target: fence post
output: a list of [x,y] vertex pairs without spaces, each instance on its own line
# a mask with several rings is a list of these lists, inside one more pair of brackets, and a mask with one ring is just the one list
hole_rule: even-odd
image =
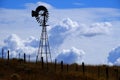
[[48,72],[49,66],[48,62],[47,60],[46,67],[46,68]]
[[29,63],[30,61],[30,55],[28,57],[29,59]]
[[56,71],[56,67],[57,69],[56,63],[57,65],[57,59],[55,59],[55,73]]
[[20,59],[20,52],[18,55],[18,59]]
[[68,69],[69,65],[67,63],[67,73],[69,69],[69,67]]
[[116,80],[120,80],[119,78],[118,69],[113,70],[115,71],[116,75]]
[[4,54],[4,49],[2,47],[2,59],[5,57],[3,56]]
[[26,54],[24,52],[24,64],[26,61]]
[[43,70],[44,68],[44,64],[43,57],[41,57],[42,67]]
[[82,62],[82,66],[83,76],[85,76],[85,73],[84,62]]
[[63,71],[63,61],[61,61],[61,71]]
[[8,49],[7,59],[9,60],[9,51]]
[[36,63],[37,65],[38,58],[38,54],[36,57]]
[[106,80],[108,80],[109,76],[108,67],[106,67]]
[[119,80],[119,78],[118,69],[116,70],[117,78]]

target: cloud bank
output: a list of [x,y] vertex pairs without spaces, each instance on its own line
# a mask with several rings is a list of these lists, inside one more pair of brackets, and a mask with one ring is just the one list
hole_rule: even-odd
[[78,33],[79,36],[89,37],[93,37],[99,35],[104,35],[109,34],[112,28],[111,26],[113,25],[109,22],[102,22],[92,23],[89,25],[84,24],[80,23],[77,22],[72,20],[73,19],[67,18],[65,19],[63,19],[59,24],[55,26],[51,29],[51,33],[54,33],[54,31],[57,35],[58,33],[61,34],[67,34],[68,33],[69,34]]
[[26,40],[23,40],[15,34],[13,34],[9,35],[4,41],[4,45],[5,44],[3,47],[6,51],[9,50],[10,51],[10,55],[13,59],[13,57],[17,58],[19,53],[22,55],[25,53],[28,55],[31,55],[31,59],[34,60],[36,55],[37,46],[38,40],[37,40],[34,38],[33,37]]
[[[25,40],[22,40],[19,36],[15,34],[13,34],[9,35],[4,41],[4,45],[3,47],[5,50],[6,53],[8,49],[10,52],[10,57],[13,58],[18,58],[19,52],[21,55],[22,58],[23,56],[23,54],[26,53],[27,55],[31,55],[31,60],[35,61],[37,53],[39,40],[38,40],[33,37],[31,37]],[[52,57],[57,59],[59,61],[63,60],[65,62],[63,63],[73,64],[71,63],[76,63],[80,64],[83,59],[84,51],[77,49],[74,47],[73,48],[66,50],[64,50],[56,56],[52,56]]]
[[49,32],[50,36],[49,37],[50,42],[53,47],[58,46],[63,43],[66,38],[71,35],[77,37],[83,36],[86,37],[93,37],[101,35],[106,35],[110,33],[112,24],[110,22],[106,22],[94,23],[90,25],[82,24],[72,20],[73,19],[67,18],[63,19],[63,20],[59,22],[60,23],[56,25],[51,28]]

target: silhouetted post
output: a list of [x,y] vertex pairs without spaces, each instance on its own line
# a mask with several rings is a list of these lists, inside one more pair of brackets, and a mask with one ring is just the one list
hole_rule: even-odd
[[43,57],[41,57],[42,69],[44,69],[44,64]]
[[47,72],[49,68],[48,62],[46,64]]
[[108,67],[106,67],[106,80],[108,80],[109,76],[108,71]]
[[30,55],[28,57],[29,59],[29,63],[30,61]]
[[24,52],[24,64],[26,61],[26,54]]
[[98,65],[98,80],[100,77],[100,67]]
[[18,57],[20,60],[20,54],[19,52]]
[[116,69],[117,80],[120,80],[119,76],[118,69]]
[[36,57],[36,63],[37,65],[38,58],[38,54]]
[[84,69],[85,65],[84,67],[84,62],[82,62],[82,66],[83,76],[85,75],[85,67]]
[[9,60],[9,51],[8,49],[7,59]]
[[2,60],[4,57],[4,49],[2,47]]
[[55,72],[57,67],[57,65],[56,67],[57,61],[57,59],[55,59]]
[[116,75],[116,80],[120,80],[118,72],[118,69],[113,70],[115,71]]
[[67,73],[69,69],[69,65],[67,63]]
[[63,61],[61,61],[61,71],[63,71]]
[[76,63],[76,66],[75,70],[78,71],[78,65]]

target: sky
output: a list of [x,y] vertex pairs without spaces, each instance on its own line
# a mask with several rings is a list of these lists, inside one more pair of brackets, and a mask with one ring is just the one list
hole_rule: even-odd
[[87,64],[95,64],[93,65],[99,64],[120,65],[120,33],[120,1],[118,0],[65,0],[18,0],[20,1],[12,0],[0,0],[0,48],[3,48],[7,50],[9,49],[11,53],[11,57],[17,57],[18,53],[26,53],[32,55],[32,60],[35,60],[35,56],[37,52],[41,28],[35,19],[35,18],[31,17],[31,11],[36,9],[36,7],[40,5],[44,5],[48,9],[49,13],[49,19],[47,24],[49,24],[48,28],[48,32],[51,50],[53,60],[57,58],[60,62],[60,60],[65,60],[63,61],[70,64],[72,63],[76,63],[81,64],[82,60],[83,61]]
[[1,4],[0,2],[1,7],[15,9],[23,9],[24,8],[24,4],[27,3],[34,3],[39,2],[39,1],[48,3],[55,7],[60,9],[73,8],[90,8],[97,7],[112,8],[120,8],[119,4],[120,2],[119,0],[91,0],[93,1],[89,0],[63,0],[65,1],[59,0],[18,0],[20,1],[12,0],[1,0]]

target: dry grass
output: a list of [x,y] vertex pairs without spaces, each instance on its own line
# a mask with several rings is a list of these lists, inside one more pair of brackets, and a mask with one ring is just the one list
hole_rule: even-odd
[[[20,61],[16,59],[12,60],[9,61],[0,59],[0,80],[120,80],[120,79],[117,78],[120,78],[120,67],[115,66],[111,67],[103,65],[99,66],[91,66],[89,65],[85,66],[85,75],[83,75],[82,68],[82,67],[83,66],[75,64],[69,65],[68,72],[67,69],[67,65],[64,64],[63,68],[64,67],[63,71],[61,71],[61,65],[59,64],[57,64],[56,69],[55,71],[55,65],[53,63],[49,63],[48,65],[49,67],[47,71],[46,66],[46,64],[44,64],[44,69],[42,69],[41,64],[40,62],[36,64],[37,63],[32,62],[28,62],[24,63],[25,62],[18,62]],[[108,79],[106,76],[106,67],[108,67]],[[75,66],[77,65],[77,67]],[[118,73],[117,71],[118,69]]]

